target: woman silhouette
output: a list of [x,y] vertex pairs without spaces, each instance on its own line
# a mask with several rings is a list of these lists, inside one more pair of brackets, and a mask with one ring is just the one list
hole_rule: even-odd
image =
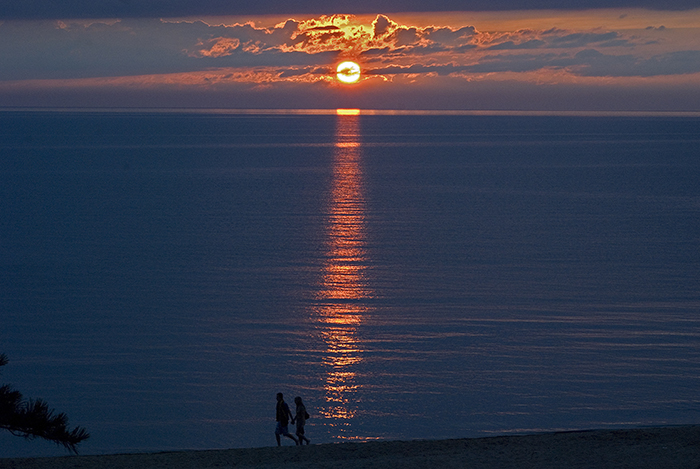
[[303,403],[301,397],[297,396],[294,400],[296,407],[296,416],[292,418],[292,424],[296,423],[296,433],[300,446],[305,440],[307,445],[310,445],[310,440],[305,437],[305,423],[309,416]]

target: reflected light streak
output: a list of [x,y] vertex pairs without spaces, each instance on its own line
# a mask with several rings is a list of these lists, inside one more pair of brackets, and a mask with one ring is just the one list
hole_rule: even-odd
[[365,206],[361,167],[360,136],[358,111],[345,112],[339,109],[334,150],[333,181],[328,208],[327,229],[323,274],[316,297],[318,304],[314,311],[315,316],[325,348],[323,363],[327,370],[324,386],[326,403],[321,413],[338,432],[332,437],[339,439],[349,439],[350,422],[355,416],[354,395],[360,388],[354,367],[362,361],[363,347],[357,336],[357,331],[370,309],[361,302],[373,296],[366,277],[368,259],[365,247]]

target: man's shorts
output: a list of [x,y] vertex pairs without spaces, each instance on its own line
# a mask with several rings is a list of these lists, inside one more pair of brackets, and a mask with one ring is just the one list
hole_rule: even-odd
[[282,422],[277,422],[277,424],[275,432],[276,435],[287,435],[289,434],[288,427],[287,425],[282,426]]

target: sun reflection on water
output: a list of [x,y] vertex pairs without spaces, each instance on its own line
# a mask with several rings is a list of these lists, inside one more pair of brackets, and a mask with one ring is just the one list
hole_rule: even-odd
[[325,347],[323,359],[323,364],[327,369],[324,387],[326,403],[321,413],[337,431],[332,437],[339,439],[353,438],[350,434],[350,422],[355,416],[355,395],[359,389],[355,368],[362,360],[363,349],[357,333],[369,309],[362,301],[373,296],[366,277],[368,260],[365,245],[365,204],[361,163],[359,115],[352,113],[338,113],[334,152],[332,188],[328,205],[327,228],[323,274],[316,297],[315,318]]

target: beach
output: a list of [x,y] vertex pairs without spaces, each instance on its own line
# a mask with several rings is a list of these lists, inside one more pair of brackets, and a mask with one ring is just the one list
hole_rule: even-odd
[[147,469],[163,468],[184,469],[227,468],[331,468],[335,469],[440,468],[501,468],[534,469],[575,468],[696,469],[700,467],[700,425],[688,426],[643,428],[635,429],[578,431],[466,439],[406,441],[382,441],[354,443],[325,444],[296,447],[292,445],[260,448],[87,456],[73,456],[46,458],[0,459],[0,469],[120,469],[124,468]]

